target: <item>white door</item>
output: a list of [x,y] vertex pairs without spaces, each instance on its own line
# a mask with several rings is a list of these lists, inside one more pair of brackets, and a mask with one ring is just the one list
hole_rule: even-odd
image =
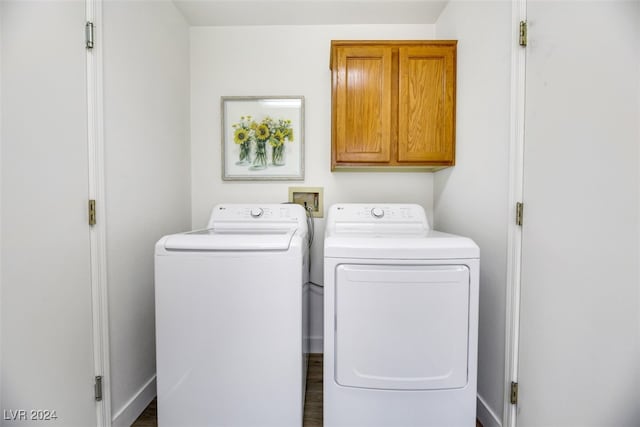
[[640,364],[639,192],[640,96],[640,2],[528,1],[529,43],[527,49],[524,192],[524,210],[519,368],[518,427],[571,426],[639,426]]
[[0,3],[1,23],[2,102],[1,201],[1,394],[2,424],[8,426],[25,425],[96,426],[96,406],[93,387],[93,360],[89,229],[87,220],[88,179],[87,134],[86,55],[84,44],[85,5],[83,1],[4,1]]

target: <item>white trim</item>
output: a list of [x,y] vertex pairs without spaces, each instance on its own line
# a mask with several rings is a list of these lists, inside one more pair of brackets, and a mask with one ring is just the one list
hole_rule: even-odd
[[323,337],[321,336],[310,336],[312,337],[308,337],[304,338],[309,342],[307,342],[310,354],[311,353],[323,354]]
[[483,398],[478,393],[477,398],[477,417],[483,427],[503,427],[496,413],[491,409]]
[[94,23],[94,49],[87,49],[87,110],[89,198],[96,200],[96,213],[97,223],[90,228],[93,331],[94,365],[95,375],[102,375],[103,397],[101,402],[97,402],[96,408],[97,426],[102,427],[111,427],[111,409],[108,308],[106,246],[104,156],[103,94],[102,19],[102,0],[86,0],[86,20]]
[[[0,1],[0,171],[2,170],[2,161],[3,143],[2,132],[3,128],[2,123],[2,65],[2,52],[3,52],[1,39],[3,39],[2,34],[3,3]],[[2,246],[0,243],[0,319],[2,319],[2,274]],[[3,383],[2,376],[3,378],[2,349],[2,328],[0,325],[0,385]],[[0,173],[0,234],[2,227],[2,216],[3,208],[2,199],[3,201],[2,192],[2,174]],[[0,407],[3,408],[7,407],[3,404],[2,387],[0,386]]]
[[111,425],[114,427],[130,427],[133,423],[157,395],[156,380],[156,375],[154,374],[134,396],[114,415]]
[[[503,421],[504,427],[516,427],[516,406],[510,403],[510,383],[518,379],[518,357],[520,306],[522,227],[515,225],[515,208],[516,202],[523,202],[524,145],[526,70],[526,49],[519,45],[519,22],[526,19],[526,0],[512,0],[512,29],[511,99],[510,136],[509,191],[508,199],[509,219],[508,229],[506,309],[504,393]],[[526,223],[526,212],[523,219]]]

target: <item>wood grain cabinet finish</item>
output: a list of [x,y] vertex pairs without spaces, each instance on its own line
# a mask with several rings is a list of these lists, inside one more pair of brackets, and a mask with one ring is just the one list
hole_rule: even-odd
[[455,113],[456,41],[332,41],[331,50],[332,91],[332,170],[344,168],[401,168],[435,170],[454,165],[455,161]]

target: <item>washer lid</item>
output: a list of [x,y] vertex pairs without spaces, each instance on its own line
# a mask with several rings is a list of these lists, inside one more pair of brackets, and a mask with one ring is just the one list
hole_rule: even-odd
[[289,249],[293,236],[296,232],[296,228],[278,228],[264,229],[238,228],[234,229],[216,228],[196,231],[168,236],[164,242],[164,249],[170,251],[285,251]]

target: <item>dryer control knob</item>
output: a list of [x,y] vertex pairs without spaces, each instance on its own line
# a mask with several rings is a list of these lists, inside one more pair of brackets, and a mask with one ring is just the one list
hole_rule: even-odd
[[250,212],[251,216],[254,218],[258,218],[262,216],[264,212],[262,208],[252,208]]
[[384,210],[380,208],[376,207],[374,208],[372,208],[371,212],[372,216],[376,217],[377,218],[382,218],[384,215]]

